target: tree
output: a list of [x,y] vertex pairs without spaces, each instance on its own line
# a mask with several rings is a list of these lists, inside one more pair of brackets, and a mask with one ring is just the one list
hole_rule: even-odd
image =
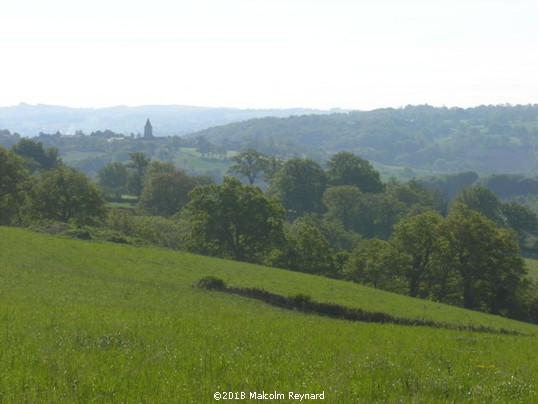
[[188,203],[188,195],[198,183],[182,171],[175,171],[171,172],[159,172],[148,174],[139,202],[139,209],[146,214],[153,215],[170,216],[180,211]]
[[129,188],[134,195],[139,196],[141,195],[144,181],[147,170],[150,164],[151,159],[141,152],[134,152],[129,154],[130,160],[128,166],[133,170],[130,174],[128,178],[128,182]]
[[266,165],[266,156],[259,152],[253,149],[248,149],[231,158],[236,163],[227,170],[231,173],[242,177],[246,177],[252,186],[256,179],[264,170]]
[[385,193],[369,194],[364,194],[364,211],[359,226],[359,232],[366,237],[376,237],[387,240],[392,234],[394,225],[405,215],[406,209],[405,205],[390,194]]
[[128,174],[128,170],[125,164],[118,162],[112,162],[102,167],[97,173],[98,177],[99,183],[105,194],[112,195],[115,197],[120,197],[126,191],[126,187]]
[[149,164],[146,175],[150,175],[156,173],[172,173],[177,171],[176,166],[171,162],[153,161]]
[[489,189],[483,186],[472,186],[468,187],[462,188],[455,198],[455,202],[463,204],[485,216],[499,225],[505,223],[502,217],[501,204],[497,196]]
[[74,169],[60,166],[54,169],[43,172],[32,191],[32,212],[39,218],[67,223],[72,222],[78,225],[93,224],[103,218],[106,213],[105,203],[98,189],[85,175]]
[[341,224],[346,231],[352,229],[358,231],[361,214],[364,208],[364,200],[363,195],[357,186],[336,186],[328,188],[325,192],[322,200],[324,204],[328,209],[326,216],[329,220],[335,221]]
[[432,210],[434,210],[442,214],[447,212],[446,202],[439,192],[440,191],[429,190],[423,186],[420,182],[413,178],[403,184],[393,179],[389,180],[387,187],[387,193],[393,196],[399,201],[406,205],[408,213],[412,215]]
[[[435,270],[433,265],[439,246],[439,227],[443,220],[439,214],[430,211],[401,221],[395,225],[394,232],[391,242],[395,249],[399,252],[405,263],[403,274],[408,283],[408,294],[413,297],[418,296],[421,291],[421,285],[429,278],[431,278]],[[425,290],[423,297],[429,293],[429,290]]]
[[300,220],[298,220],[290,226],[286,232],[286,236],[285,241],[282,247],[272,253],[268,260],[269,265],[277,267],[289,269],[302,272],[327,276],[336,276],[336,269],[334,253],[330,247],[328,242],[319,229]]
[[190,228],[190,233],[186,242],[187,248],[193,251],[206,254],[232,258],[241,261],[260,261],[262,255],[283,238],[283,221],[284,213],[280,204],[275,200],[266,198],[258,187],[250,186],[243,186],[238,179],[230,178],[225,178],[223,184],[202,186],[196,188],[189,194],[190,200],[183,212],[183,217]]
[[331,157],[327,163],[328,169],[328,176],[331,184],[336,186],[341,185],[349,185],[358,187],[362,192],[369,193],[376,193],[383,192],[384,186],[381,180],[379,172],[375,170],[369,162],[349,152],[339,152]]
[[517,232],[521,242],[524,239],[526,235],[536,235],[538,228],[538,219],[536,214],[529,208],[527,206],[521,205],[515,202],[508,202],[504,203],[501,203],[501,210],[509,226]]
[[510,229],[497,229],[494,222],[463,204],[456,204],[443,224],[441,231],[447,243],[444,253],[444,259],[451,262],[451,266],[459,277],[462,300],[465,308],[499,313],[510,306],[513,302],[526,271],[524,266],[524,262],[520,256],[516,233]]
[[268,182],[271,182],[273,178],[276,174],[282,167],[284,163],[283,162],[282,160],[276,157],[272,156],[265,158],[264,167],[262,175],[263,175],[263,179]]
[[30,139],[23,138],[16,144],[12,148],[13,152],[25,159],[27,168],[31,171],[42,170],[49,170],[56,167],[62,163],[58,149],[54,147],[45,149],[41,142]]
[[274,177],[271,186],[271,192],[275,193],[282,201],[285,208],[293,214],[299,216],[306,212],[320,212],[324,209],[321,200],[326,187],[327,179],[325,173],[317,163],[309,159],[295,158],[287,161],[284,165]]
[[30,177],[25,169],[23,160],[11,151],[0,146],[0,224],[10,224],[13,218],[18,211],[23,201],[23,194],[22,190],[24,182]]
[[392,244],[387,241],[376,239],[363,240],[352,253],[344,267],[343,273],[344,279],[381,289],[402,292],[405,288],[404,281],[402,278],[400,268],[402,260],[398,251],[394,249]]

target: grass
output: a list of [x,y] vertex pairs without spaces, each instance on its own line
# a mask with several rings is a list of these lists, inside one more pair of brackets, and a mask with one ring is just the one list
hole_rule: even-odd
[[62,154],[62,159],[67,163],[73,163],[82,160],[90,158],[96,158],[100,157],[105,156],[105,152],[86,151],[78,150],[68,151]]
[[[370,289],[362,286],[303,274],[158,249],[64,239],[11,228],[0,228],[0,396],[1,402],[170,402],[197,403],[212,402],[215,391],[324,393],[327,402],[536,402],[538,386],[538,326],[527,324]],[[417,327],[347,322],[275,308],[248,298],[192,288],[192,283],[207,275],[217,276],[233,286],[258,287],[283,295],[307,294],[318,301],[334,302],[400,316],[429,318],[456,324],[474,324],[516,330],[530,335],[513,336]]]
[[[196,148],[180,148],[178,155],[174,159],[174,163],[180,168],[184,170],[196,171],[202,173],[209,170],[219,170],[223,176],[226,174],[228,167],[233,163],[229,160],[225,160],[218,158],[211,159],[203,157],[201,153],[196,152]],[[233,156],[236,152],[228,152],[227,157]]]
[[131,210],[136,208],[136,204],[138,203],[138,197],[133,195],[121,195],[121,200],[109,201],[107,204],[108,207],[115,208],[129,209]]
[[406,170],[412,170],[413,175],[410,176],[418,178],[430,176],[440,174],[446,174],[446,172],[442,172],[434,169],[421,168],[417,167],[411,167],[407,165],[400,165],[377,163],[373,163],[374,168],[379,171],[381,176],[384,181],[386,181],[392,177],[396,178],[402,181],[406,181],[409,180],[409,176],[407,175]]

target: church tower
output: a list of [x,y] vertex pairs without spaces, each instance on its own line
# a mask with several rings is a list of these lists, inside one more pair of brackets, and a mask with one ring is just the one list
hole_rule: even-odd
[[144,139],[149,139],[153,138],[152,127],[149,118],[148,118],[144,128]]

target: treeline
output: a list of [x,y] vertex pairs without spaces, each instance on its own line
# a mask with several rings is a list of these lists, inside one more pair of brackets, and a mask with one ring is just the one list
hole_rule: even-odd
[[[31,140],[39,142],[46,148],[56,148],[60,154],[67,157],[69,164],[88,175],[93,176],[103,167],[112,162],[127,163],[130,159],[130,154],[134,152],[140,152],[153,159],[163,161],[175,161],[191,174],[199,174],[210,175],[217,180],[221,180],[223,173],[219,170],[211,171],[195,167],[185,162],[182,158],[181,148],[192,148],[205,160],[228,162],[228,152],[235,150],[226,142],[213,142],[203,136],[189,137],[170,136],[145,139],[139,134],[132,133],[127,135],[109,130],[91,132],[87,134],[79,130],[72,135],[64,135],[59,132],[53,133],[45,133],[41,132]],[[312,156],[316,156],[321,160],[326,157],[324,153],[306,148],[290,138],[277,141],[265,140],[253,143],[267,154],[288,158],[306,153]],[[9,148],[23,139],[20,134],[4,129],[0,131],[0,145]]]
[[[312,160],[301,158],[285,160],[267,156],[255,150],[247,150],[234,157],[230,173],[238,178],[226,177],[220,185],[205,177],[191,177],[169,163],[152,161],[142,152],[131,152],[129,162],[108,164],[99,171],[99,186],[109,200],[119,200],[125,192],[137,197],[134,209],[106,207],[102,194],[86,176],[62,163],[56,149],[46,149],[38,141],[22,140],[10,149],[1,149],[0,203],[2,224],[27,225],[49,228],[61,224],[71,229],[66,232],[77,237],[106,239],[117,242],[147,243],[225,258],[262,264],[358,282],[396,292],[530,321],[538,321],[538,294],[535,287],[527,278],[524,263],[519,254],[519,243],[536,236],[538,225],[537,217],[530,209],[513,202],[502,202],[489,189],[479,186],[465,188],[457,194],[453,203],[448,204],[441,193],[428,189],[414,179],[403,183],[393,180],[385,183],[369,162],[351,153],[343,152],[333,155],[324,168]],[[260,177],[269,185],[265,191],[254,185]]]
[[305,115],[286,118],[261,118],[208,129],[196,133],[191,136],[203,136],[217,144],[225,143],[235,150],[254,148],[263,152],[270,145],[288,139],[311,151],[317,149],[333,153],[346,150],[362,156],[374,162],[420,168],[443,172],[457,172],[463,170],[472,170],[489,173],[516,172],[535,175],[538,171],[536,136],[538,132],[538,105],[498,106],[481,106],[473,108],[437,108],[425,105],[395,109],[389,108],[365,112],[358,111],[325,115]]
[[517,197],[538,196],[538,177],[529,177],[522,174],[493,174],[485,176],[481,178],[478,173],[471,171],[457,173],[431,176],[420,178],[419,182],[427,188],[441,191],[445,198],[451,201],[462,188],[474,185],[482,185],[489,189],[502,199],[508,199]]

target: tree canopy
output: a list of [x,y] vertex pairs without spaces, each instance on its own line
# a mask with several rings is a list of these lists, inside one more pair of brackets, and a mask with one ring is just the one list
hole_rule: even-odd
[[229,167],[228,171],[241,177],[246,177],[250,185],[253,185],[256,179],[265,169],[268,162],[267,160],[267,156],[253,149],[248,149],[231,158],[235,163]]
[[170,216],[178,212],[187,204],[189,193],[194,189],[197,184],[195,180],[182,171],[175,170],[171,172],[155,172],[147,176],[143,190],[139,202],[139,209],[146,214],[155,215]]
[[346,185],[358,187],[362,192],[371,193],[378,193],[384,191],[384,186],[381,180],[379,172],[375,170],[369,162],[349,152],[338,152],[327,161],[329,182],[333,185]]
[[106,212],[105,203],[98,189],[85,175],[74,169],[60,166],[54,169],[43,172],[32,190],[32,212],[36,217],[46,220],[58,221],[66,223],[72,222],[78,225],[92,224],[103,218]]
[[281,199],[286,210],[290,211],[292,215],[299,216],[306,212],[320,212],[323,210],[322,199],[327,183],[326,173],[317,163],[310,159],[294,158],[285,162],[283,166],[275,175],[271,183],[271,191]]
[[183,212],[183,217],[191,230],[189,237],[186,243],[191,250],[207,254],[228,257],[241,261],[259,261],[262,253],[266,252],[283,237],[283,223],[284,213],[280,204],[276,201],[265,197],[259,188],[251,185],[243,186],[238,179],[230,178],[225,178],[224,183],[197,187],[190,193],[190,200]]
[[24,160],[11,151],[0,146],[0,224],[9,224],[17,213],[23,200],[22,190],[24,181],[28,180],[29,174],[24,167]]

